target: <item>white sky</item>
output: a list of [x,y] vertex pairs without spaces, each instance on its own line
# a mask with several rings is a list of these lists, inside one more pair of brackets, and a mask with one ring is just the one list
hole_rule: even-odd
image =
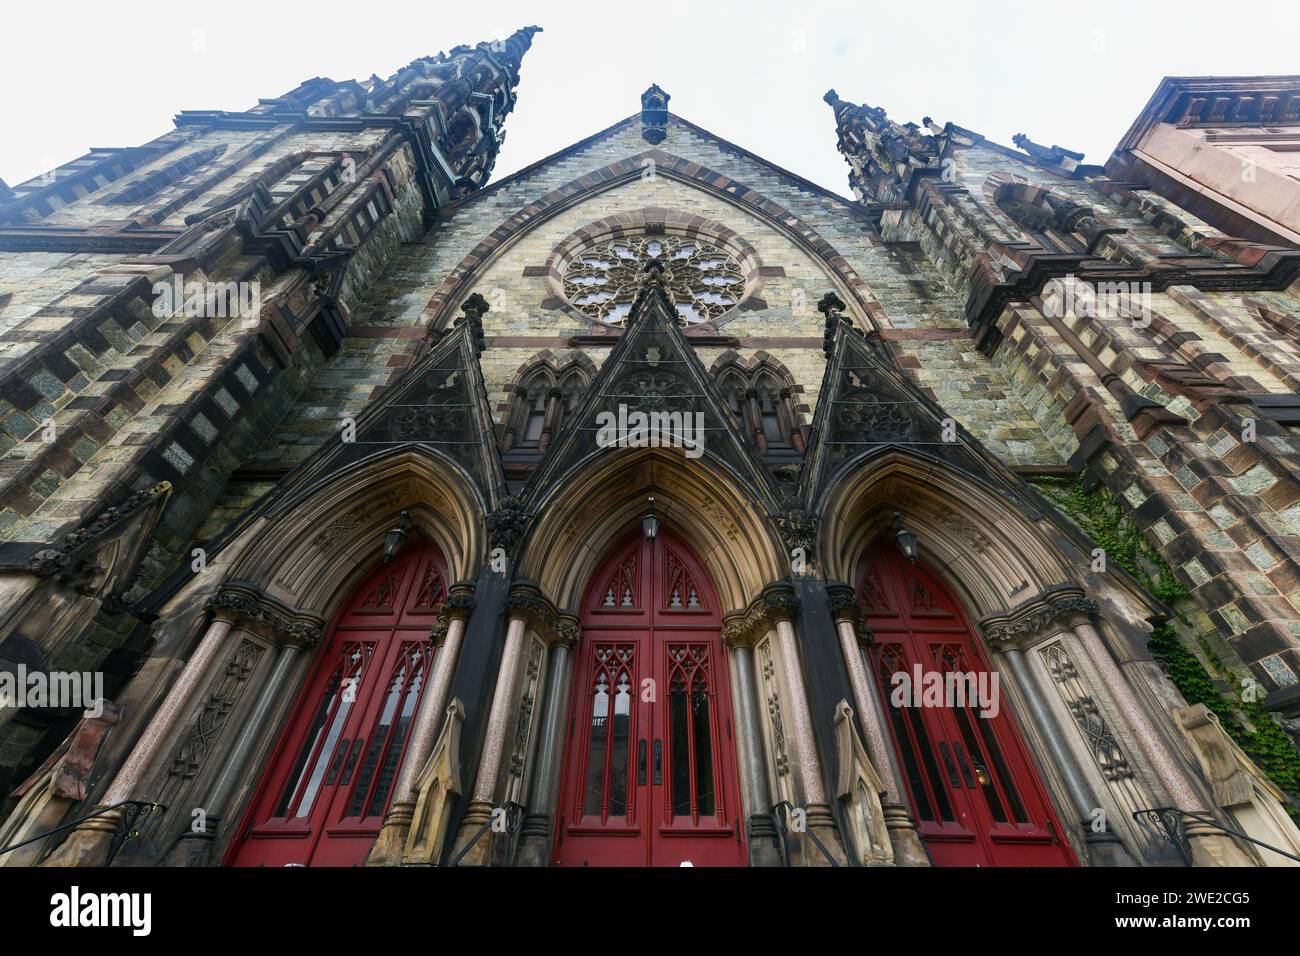
[[647,3],[486,0],[469,4],[317,0],[310,4],[242,0],[25,3],[7,5],[0,31],[0,178],[13,185],[95,147],[137,145],[171,128],[171,117],[181,109],[245,109],[317,75],[341,80],[389,75],[412,59],[463,43],[494,39],[533,22],[544,28],[523,61],[522,80],[494,180],[638,111],[640,92],[655,81],[672,96],[671,111],[843,195],[848,168],[836,152],[832,113],[820,98],[832,86],[847,100],[884,107],[897,121],[954,121],[1006,145],[1018,131],[1041,143],[1085,151],[1087,162],[1102,163],[1164,75],[1300,73],[1300,3],[1253,0],[1249,3],[1094,0],[1089,3],[830,0],[820,2],[663,0]]

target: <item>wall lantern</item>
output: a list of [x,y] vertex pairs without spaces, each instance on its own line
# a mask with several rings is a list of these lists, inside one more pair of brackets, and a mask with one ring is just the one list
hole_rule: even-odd
[[402,511],[397,524],[384,535],[383,561],[387,563],[400,551],[409,535],[408,529],[411,524],[408,511]]
[[642,519],[642,526],[644,534],[646,540],[652,541],[656,538],[658,530],[660,526],[660,520],[654,513],[654,496],[648,497],[648,511]]
[[918,556],[916,535],[902,526],[901,521],[901,514],[896,512],[893,521],[893,534],[900,550],[904,557],[910,562],[915,563]]

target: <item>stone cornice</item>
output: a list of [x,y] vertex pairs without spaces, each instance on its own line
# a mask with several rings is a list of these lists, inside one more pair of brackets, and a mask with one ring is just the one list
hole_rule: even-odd
[[1123,283],[1161,293],[1174,285],[1189,285],[1203,291],[1233,291],[1278,290],[1286,288],[1300,276],[1300,251],[1274,247],[1258,246],[1250,264],[1206,257],[1185,256],[1163,262],[1159,268],[1134,268],[1125,264],[1109,263],[1094,257],[1071,254],[1044,253],[1029,255],[1023,268],[1012,281],[994,284],[976,284],[966,304],[966,317],[978,348],[986,354],[993,354],[1001,340],[997,319],[1011,303],[1028,301],[1041,293],[1049,281],[1069,276],[1088,283]]
[[319,641],[323,631],[324,621],[319,616],[296,610],[264,594],[253,585],[245,582],[232,582],[222,586],[215,595],[206,602],[205,607],[218,617],[246,627],[250,630],[276,642],[311,647]]
[[1013,647],[1029,643],[1040,638],[1049,636],[1075,620],[1085,620],[1099,609],[1097,603],[1088,597],[1080,587],[1066,584],[1052,587],[1013,609],[986,617],[979,623],[989,643],[995,647]]

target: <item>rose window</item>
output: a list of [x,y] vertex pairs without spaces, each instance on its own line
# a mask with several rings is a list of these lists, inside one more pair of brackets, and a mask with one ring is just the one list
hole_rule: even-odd
[[664,285],[684,323],[695,324],[716,319],[735,306],[744,296],[746,281],[744,270],[731,255],[716,246],[694,239],[672,236],[643,236],[618,239],[577,254],[563,271],[562,284],[565,295],[572,305],[590,318],[609,324],[625,325],[632,304],[645,278],[643,271],[647,263],[655,261],[664,265]]

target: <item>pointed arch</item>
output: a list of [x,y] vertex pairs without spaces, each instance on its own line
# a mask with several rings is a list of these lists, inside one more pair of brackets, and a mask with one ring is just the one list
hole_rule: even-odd
[[820,558],[826,578],[853,581],[861,556],[898,521],[917,536],[920,556],[963,602],[974,620],[999,612],[1066,582],[1083,586],[1115,616],[1147,630],[1146,620],[1163,612],[1133,581],[1111,574],[1089,575],[1087,539],[1070,537],[1045,513],[1032,513],[1012,495],[939,460],[891,446],[860,460],[842,471],[826,492],[820,520]]
[[537,523],[531,530],[518,558],[518,576],[535,581],[559,607],[575,607],[610,543],[638,524],[647,510],[647,497],[654,495],[656,514],[672,525],[695,550],[715,584],[725,610],[745,608],[768,582],[786,576],[780,539],[770,520],[756,509],[737,481],[720,466],[705,459],[689,460],[675,449],[625,449],[592,456],[536,503]]
[[1087,227],[1096,227],[1099,221],[1095,210],[1080,204],[1044,184],[1029,182],[999,171],[987,176],[982,188],[996,216],[1009,223],[1030,242],[1054,253],[1083,254],[1087,252],[1092,238]]
[[[867,326],[878,328],[891,325],[885,309],[867,283],[829,242],[797,215],[765,195],[707,167],[659,149],[650,149],[588,172],[532,201],[493,229],[447,275],[421,312],[428,330],[440,332],[449,325],[457,305],[472,293],[478,277],[510,246],[545,221],[599,193],[645,175],[648,167],[657,175],[666,176],[713,195],[753,215],[791,241],[825,267],[838,292],[858,308]],[[845,213],[853,215],[853,207],[845,202]]]
[[806,417],[809,407],[798,403],[796,397],[804,391],[784,364],[768,353],[760,350],[746,359],[733,350],[728,350],[713,363],[710,373],[727,402],[736,422],[752,440],[762,454],[779,454],[783,452],[802,452],[806,446],[808,427]]
[[505,389],[507,399],[498,409],[502,416],[499,430],[502,453],[518,450],[544,452],[568,415],[572,412],[596,373],[595,365],[585,353],[575,352],[566,362],[560,363],[553,352],[545,349],[523,364]]
[[452,582],[470,578],[485,559],[486,535],[482,520],[486,506],[468,476],[447,460],[410,447],[366,460],[334,475],[329,482],[270,512],[250,531],[248,541],[237,543],[226,581],[250,582],[267,597],[304,612],[331,619],[341,598],[382,561],[383,537],[407,512],[414,534],[432,541],[443,556]]

